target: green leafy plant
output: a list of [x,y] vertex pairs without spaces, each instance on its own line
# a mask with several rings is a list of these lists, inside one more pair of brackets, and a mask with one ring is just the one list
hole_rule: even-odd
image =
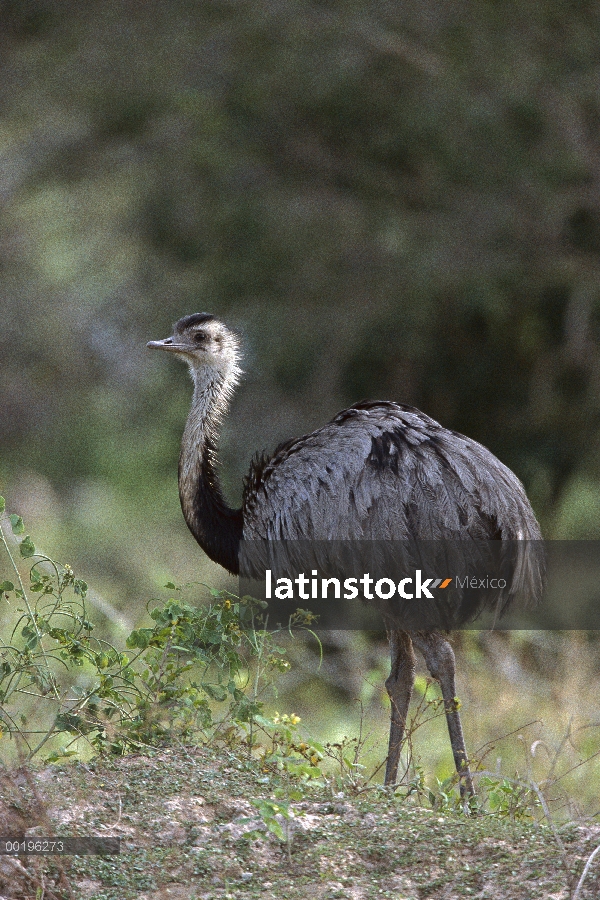
[[317,779],[324,775],[320,765],[324,755],[324,748],[318,741],[307,741],[298,733],[299,717],[294,714],[276,714],[269,718],[259,714],[253,720],[256,731],[256,742],[260,738],[259,756],[263,771],[275,770],[284,771],[295,778],[304,781]]
[[480,783],[490,813],[499,818],[508,818],[512,821],[532,821],[534,818],[533,811],[540,805],[536,794],[530,785],[514,779],[485,775],[480,778]]
[[[82,739],[95,751],[118,753],[177,738],[222,741],[231,744],[245,744],[249,752],[254,751],[259,731],[270,740],[270,762],[288,743],[290,759],[294,756],[289,730],[295,719],[285,716],[277,722],[264,717],[264,697],[276,695],[275,677],[289,668],[284,649],[276,641],[276,632],[266,631],[262,617],[265,604],[248,597],[239,598],[228,592],[207,589],[209,602],[196,607],[179,597],[155,603],[148,611],[153,625],[136,629],[127,638],[127,653],[94,636],[86,605],[88,584],[76,578],[70,566],[61,566],[37,551],[29,536],[21,537],[25,530],[21,516],[8,516],[13,540],[0,522],[0,537],[16,580],[0,583],[3,599],[15,620],[9,635],[0,635],[0,730],[24,741],[29,759],[42,751],[51,739],[53,745],[47,759],[54,760],[80,752]],[[31,560],[27,578],[22,576],[13,551],[17,547],[22,560]],[[290,626],[311,623],[311,615],[301,610],[290,620]],[[167,589],[181,595],[184,588],[169,581]],[[34,709],[37,728],[32,727]],[[300,751],[297,763],[305,761]],[[1,499],[0,514],[5,510]]]
[[[287,855],[290,863],[295,820],[303,813],[292,805],[292,801],[302,799],[302,793],[298,790],[289,792],[287,799],[280,788],[274,795],[275,799],[257,799],[251,800],[251,804],[256,808],[268,832],[276,836],[286,847]],[[262,836],[259,830],[254,829],[244,834],[246,839],[251,840]],[[244,822],[252,821],[248,818],[240,820]]]

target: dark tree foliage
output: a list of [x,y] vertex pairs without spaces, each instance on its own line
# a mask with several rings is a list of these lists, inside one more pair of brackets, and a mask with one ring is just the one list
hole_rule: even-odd
[[[225,482],[232,486],[254,450],[320,425],[346,404],[368,398],[412,403],[450,427],[483,442],[523,479],[547,535],[597,536],[600,507],[598,432],[600,405],[600,92],[600,9],[599,4],[502,0],[371,2],[116,2],[76,4],[30,1],[0,3],[1,137],[5,152],[0,237],[3,321],[0,408],[3,480],[18,479],[21,470],[37,472],[66,497],[74,481],[97,480],[143,503],[173,476],[180,428],[189,397],[180,370],[145,358],[145,340],[166,336],[173,320],[200,309],[218,314],[245,334],[248,377],[224,435]],[[565,503],[581,528],[564,532]]]

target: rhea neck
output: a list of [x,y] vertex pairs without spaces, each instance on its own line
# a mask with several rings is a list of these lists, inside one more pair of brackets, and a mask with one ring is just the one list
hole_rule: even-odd
[[234,574],[239,572],[238,554],[242,533],[242,510],[229,507],[223,495],[218,474],[217,443],[219,426],[237,379],[237,367],[222,371],[207,364],[190,366],[194,387],[193,401],[183,435],[179,466],[179,491],[183,515],[190,530],[202,548],[210,558]]

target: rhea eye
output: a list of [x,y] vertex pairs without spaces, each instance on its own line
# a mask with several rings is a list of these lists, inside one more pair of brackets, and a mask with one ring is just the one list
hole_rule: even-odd
[[204,342],[205,341],[207,336],[205,332],[199,331],[201,332],[196,332],[194,335],[194,341],[199,344]]

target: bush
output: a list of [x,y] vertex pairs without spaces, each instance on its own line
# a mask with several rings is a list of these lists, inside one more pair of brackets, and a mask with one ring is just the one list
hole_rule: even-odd
[[[28,572],[28,586],[21,575],[6,532],[0,523],[0,537],[16,579],[0,583],[0,590],[15,618],[0,636],[0,730],[25,744],[29,759],[52,747],[47,760],[83,753],[86,743],[91,750],[118,754],[175,739],[244,742],[252,749],[258,728],[268,734],[272,747],[279,746],[278,722],[263,716],[263,696],[276,694],[274,675],[289,668],[284,649],[276,643],[277,632],[265,630],[262,613],[266,603],[207,588],[209,602],[196,607],[175,596],[148,609],[153,625],[136,629],[127,638],[127,653],[95,635],[85,602],[89,586],[70,569],[37,552],[19,516],[8,517],[22,560],[33,561]],[[291,624],[309,623],[310,614],[298,613]],[[170,582],[165,587],[180,596],[183,588]],[[4,512],[4,500],[0,498],[0,513]]]

